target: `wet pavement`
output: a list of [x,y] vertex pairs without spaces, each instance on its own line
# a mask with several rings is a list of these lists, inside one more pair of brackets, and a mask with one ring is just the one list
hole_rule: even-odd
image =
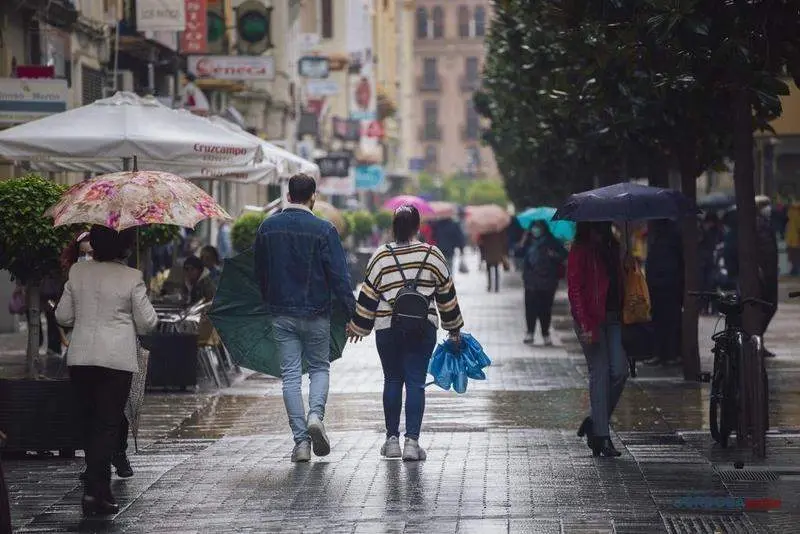
[[[219,393],[148,394],[142,420],[139,453],[131,456],[136,476],[113,483],[123,511],[107,521],[83,520],[79,512],[81,459],[38,458],[3,461],[11,492],[14,526],[21,532],[550,532],[608,532],[631,533],[684,532],[793,532],[800,517],[800,394],[797,389],[800,354],[795,352],[800,305],[785,305],[776,318],[768,344],[779,356],[769,361],[772,415],[767,460],[753,461],[748,451],[713,447],[707,428],[708,384],[684,383],[677,368],[640,367],[639,377],[630,381],[613,419],[616,440],[623,455],[618,459],[595,459],[574,431],[588,409],[584,357],[569,350],[575,343],[568,331],[561,331],[559,347],[551,348],[523,346],[522,292],[518,278],[510,273],[500,294],[485,293],[482,272],[456,278],[469,330],[480,340],[493,360],[486,382],[471,382],[465,396],[429,388],[421,442],[428,450],[428,461],[418,464],[382,460],[377,452],[383,439],[382,376],[372,339],[349,348],[334,365],[326,421],[333,448],[331,455],[301,466],[288,462],[292,446],[278,380],[256,374]],[[772,512],[706,511],[682,509],[677,500],[685,496],[781,498],[781,509]],[[701,329],[703,339],[713,330],[714,322],[704,318]]]

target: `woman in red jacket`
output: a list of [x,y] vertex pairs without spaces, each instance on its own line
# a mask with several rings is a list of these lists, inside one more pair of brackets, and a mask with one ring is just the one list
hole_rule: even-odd
[[610,223],[579,223],[575,241],[569,253],[567,271],[569,299],[577,333],[585,355],[589,372],[591,415],[584,420],[578,431],[579,436],[587,435],[587,442],[595,456],[617,457],[621,454],[614,446],[610,438],[609,420],[624,388],[628,373],[628,364],[622,347],[620,322],[623,299],[623,275],[619,244],[612,232]]

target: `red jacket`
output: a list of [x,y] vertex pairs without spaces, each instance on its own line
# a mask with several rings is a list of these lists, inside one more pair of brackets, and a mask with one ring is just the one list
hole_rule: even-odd
[[[597,247],[591,244],[577,244],[572,245],[568,257],[567,271],[568,293],[572,315],[583,332],[591,332],[593,341],[597,340],[599,327],[606,319],[606,302],[609,285],[609,278],[606,265]],[[618,275],[620,294],[623,290],[623,277],[621,269]]]

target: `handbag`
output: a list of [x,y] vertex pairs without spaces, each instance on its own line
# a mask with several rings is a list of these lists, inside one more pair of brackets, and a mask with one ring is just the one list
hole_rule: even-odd
[[26,294],[24,286],[17,286],[12,293],[8,306],[9,313],[13,315],[23,315],[27,313]]
[[651,318],[651,306],[648,286],[643,272],[636,262],[631,260],[626,262],[625,269],[624,292],[622,319],[623,324],[627,325],[650,322]]

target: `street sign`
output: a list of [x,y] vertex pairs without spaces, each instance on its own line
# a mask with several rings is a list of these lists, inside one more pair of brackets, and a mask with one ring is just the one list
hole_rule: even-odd
[[382,166],[378,165],[360,165],[355,168],[355,185],[357,190],[369,190],[374,191],[379,190],[382,188],[384,181],[384,171]]
[[35,120],[53,114],[59,113],[67,110],[68,92],[67,80],[58,79],[35,79],[29,80],[13,78],[0,78],[0,124],[19,124]]
[[324,177],[338,177],[343,178],[349,176],[350,170],[350,159],[342,156],[327,156],[314,160],[320,170],[320,175]]

